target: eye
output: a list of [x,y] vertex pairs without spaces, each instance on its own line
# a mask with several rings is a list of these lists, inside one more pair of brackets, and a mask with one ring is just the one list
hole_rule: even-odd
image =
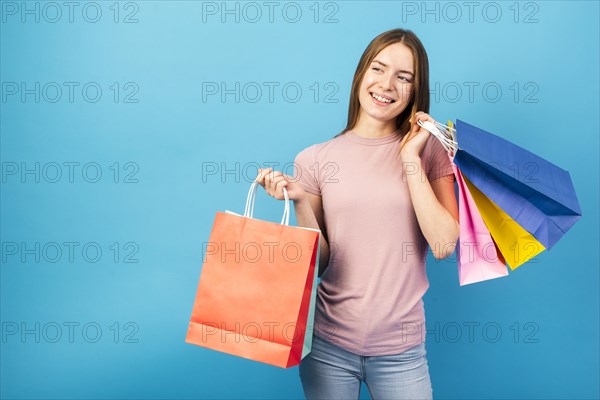
[[404,76],[398,76],[399,79],[409,83],[412,82],[409,79]]
[[372,67],[372,70],[379,71],[381,71],[381,69],[377,67]]

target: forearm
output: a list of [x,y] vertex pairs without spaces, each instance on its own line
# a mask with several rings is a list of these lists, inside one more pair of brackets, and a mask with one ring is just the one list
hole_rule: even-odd
[[419,225],[423,234],[436,258],[444,258],[453,253],[459,234],[459,227],[458,223],[449,211],[438,201],[425,172],[422,166],[420,158],[416,157],[404,157],[404,163],[405,173],[412,202]]
[[[313,210],[309,203],[305,198],[300,200],[294,200],[294,207],[298,226],[322,230],[319,226]],[[319,271],[318,275],[321,276],[328,264],[329,260],[330,252],[328,243],[321,230],[320,239],[320,248]]]

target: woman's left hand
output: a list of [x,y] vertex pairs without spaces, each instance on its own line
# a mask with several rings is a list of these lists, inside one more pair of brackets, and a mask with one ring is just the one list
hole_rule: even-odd
[[425,112],[420,112],[420,111],[415,114],[415,119],[411,132],[403,139],[402,144],[403,146],[401,152],[402,159],[407,160],[419,158],[426,143],[431,133],[417,124],[417,121],[429,121],[434,122],[433,118]]

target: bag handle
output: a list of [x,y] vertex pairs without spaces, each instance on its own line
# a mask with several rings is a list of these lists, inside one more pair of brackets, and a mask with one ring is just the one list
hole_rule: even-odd
[[[247,196],[246,205],[244,213],[244,217],[253,218],[255,198],[256,196],[256,190],[258,186],[258,182],[254,181],[251,186],[248,192]],[[284,199],[285,203],[284,207],[284,211],[281,222],[282,225],[289,225],[289,218],[290,212],[289,197],[286,189],[283,187]]]
[[458,148],[458,144],[456,138],[456,129],[450,126],[442,124],[436,121],[433,123],[429,121],[421,122],[423,121],[418,121],[417,124],[427,130],[440,141],[442,145],[448,153],[453,156],[456,152]]

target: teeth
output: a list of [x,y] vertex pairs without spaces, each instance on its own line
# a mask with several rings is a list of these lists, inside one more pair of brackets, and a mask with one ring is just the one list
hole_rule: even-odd
[[381,102],[390,103],[393,101],[388,99],[387,99],[377,95],[374,93],[372,93],[372,97],[376,99]]

